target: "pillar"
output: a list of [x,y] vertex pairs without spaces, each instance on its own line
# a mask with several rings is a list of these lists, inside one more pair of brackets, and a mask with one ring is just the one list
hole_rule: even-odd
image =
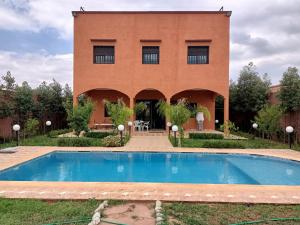
[[229,136],[230,133],[228,125],[229,119],[229,98],[227,97],[225,98],[224,99],[224,134],[225,136]]

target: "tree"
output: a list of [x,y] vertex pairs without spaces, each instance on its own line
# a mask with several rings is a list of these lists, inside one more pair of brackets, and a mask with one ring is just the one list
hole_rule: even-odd
[[137,117],[147,109],[147,106],[145,102],[139,102],[137,103],[136,103],[134,107],[134,111],[136,116]]
[[270,139],[271,139],[273,135],[280,131],[280,119],[282,115],[282,111],[279,105],[265,105],[264,108],[261,109],[255,117],[255,121],[258,125],[258,130],[259,130],[263,133],[263,137],[264,139],[264,134],[267,134]]
[[157,103],[159,115],[163,116],[173,124],[178,126],[178,128],[180,135],[178,145],[181,146],[181,140],[184,136],[184,131],[183,126],[188,120],[191,116],[191,112],[188,108],[186,99],[182,98],[184,99],[179,99],[175,105],[171,105],[167,103],[163,100],[161,100]]
[[279,94],[279,98],[281,102],[281,106],[285,113],[286,112],[292,112],[296,111],[300,109],[300,77],[298,73],[298,69],[295,67],[289,67],[286,72],[283,73],[283,76],[280,82],[281,87],[280,90]]
[[33,95],[33,91],[29,85],[26,81],[24,81],[21,86],[17,86],[16,89],[14,99],[15,106],[14,108],[20,124],[23,125],[27,119],[31,114],[34,106]]
[[87,99],[87,101],[82,105],[77,105],[73,107],[73,110],[69,110],[69,108],[65,108],[68,113],[68,118],[69,126],[74,130],[76,135],[79,136],[81,131],[85,131],[87,132],[89,128],[88,127],[89,122],[93,111],[94,110],[94,106],[93,102],[89,99]]
[[0,118],[4,118],[12,116],[14,113],[14,104],[13,100],[15,92],[16,85],[15,83],[15,79],[11,74],[9,71],[6,74],[1,77],[2,78],[2,82],[0,84]]
[[270,80],[267,74],[265,74],[261,77],[256,70],[256,68],[253,63],[249,63],[248,65],[243,67],[238,78],[237,82],[231,82],[230,87],[230,105],[233,115],[243,115],[243,119],[240,122],[239,126],[245,129],[245,128],[250,126],[250,121],[261,108],[267,103],[269,88],[271,84]]
[[118,99],[116,103],[113,103],[107,100],[104,100],[104,103],[107,110],[108,115],[111,117],[111,120],[113,124],[117,129],[118,125],[125,125],[125,124],[133,113],[132,109],[128,108],[122,99]]
[[33,118],[34,119],[31,119],[27,120],[24,127],[24,131],[25,135],[23,136],[34,136],[38,133],[39,127],[39,122],[38,120]]

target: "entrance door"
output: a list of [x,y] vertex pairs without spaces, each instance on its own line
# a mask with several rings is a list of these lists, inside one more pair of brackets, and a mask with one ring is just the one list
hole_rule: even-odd
[[136,118],[137,120],[150,121],[150,129],[165,129],[165,119],[159,115],[156,105],[158,102],[158,100],[138,100],[135,102],[140,103],[138,102],[143,102],[147,105],[147,109],[143,112],[138,115],[136,115]]

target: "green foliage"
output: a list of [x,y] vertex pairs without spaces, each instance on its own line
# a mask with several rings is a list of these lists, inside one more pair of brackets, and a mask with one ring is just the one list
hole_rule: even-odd
[[14,103],[13,99],[14,99],[16,85],[15,83],[15,79],[8,70],[7,74],[2,76],[2,81],[0,84],[0,118],[3,118],[8,117],[13,115],[14,111]]
[[224,138],[223,134],[211,133],[189,133],[189,138],[194,139],[224,139]]
[[111,118],[112,122],[116,128],[119,125],[125,125],[128,120],[133,113],[132,109],[128,108],[122,99],[118,99],[117,103],[113,103],[107,100],[104,100],[104,103],[107,110],[108,114]]
[[258,125],[258,130],[259,130],[264,133],[268,134],[268,135],[270,138],[279,131],[280,131],[280,119],[282,115],[282,110],[281,112],[280,106],[276,105],[267,105],[259,111],[257,116],[255,117],[255,121]]
[[51,130],[48,135],[50,137],[54,138],[59,136],[59,135],[68,133],[72,131],[72,129],[68,129],[70,128],[66,129],[52,130]]
[[58,138],[57,145],[60,146],[64,146],[79,147],[83,147],[92,146],[92,141],[90,139],[86,138]]
[[193,116],[195,117],[198,112],[202,112],[205,118],[207,118],[210,122],[211,116],[211,115],[207,107],[200,105],[198,105],[192,112]]
[[22,125],[23,125],[27,118],[28,118],[32,111],[34,106],[33,95],[33,91],[27,82],[23,82],[22,85],[23,86],[17,86],[16,88],[14,100],[15,104],[15,111],[18,117],[21,124]]
[[86,133],[89,129],[88,126],[90,119],[91,116],[94,109],[94,105],[90,99],[89,99],[82,105],[77,105],[73,107],[73,110],[66,109],[68,113],[68,118],[69,126],[74,130],[76,135],[79,136],[80,132],[82,131],[86,131]]
[[27,120],[24,127],[24,131],[27,136],[33,136],[37,135],[37,134],[39,130],[39,121],[36,119],[30,119],[28,120]]
[[239,131],[239,127],[236,126],[234,122],[230,121],[225,121],[225,123],[220,126],[220,130],[224,132],[225,129],[226,131],[226,127],[230,132],[235,132]]
[[111,135],[113,135],[113,133],[111,132],[87,132],[86,134],[85,132],[85,137],[93,138],[97,138],[101,139]]
[[137,116],[142,113],[147,109],[147,106],[145,102],[140,102],[136,103],[134,107],[134,111],[136,115]]
[[103,142],[102,142],[105,147],[120,147],[121,145],[121,140],[120,136],[116,135],[110,135],[108,136],[107,136],[103,138]]
[[297,67],[289,67],[287,71],[283,73],[283,76],[280,82],[281,88],[280,86],[279,98],[281,102],[281,107],[283,108],[284,112],[289,112],[296,111],[300,109],[300,78]]
[[231,83],[230,88],[230,102],[231,106],[235,111],[242,112],[256,112],[262,108],[266,104],[268,91],[271,83],[269,79],[266,74],[261,78],[256,70],[256,68],[253,63],[250,63],[246,66],[244,66],[240,73],[237,83]]
[[202,145],[203,148],[226,148],[241,149],[245,148],[245,146],[242,142],[238,142],[233,140],[217,140],[219,141],[211,140],[207,140],[203,142]]

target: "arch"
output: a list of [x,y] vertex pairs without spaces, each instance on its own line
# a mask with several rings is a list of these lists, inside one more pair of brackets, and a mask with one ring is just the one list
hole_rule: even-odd
[[113,91],[117,93],[121,94],[127,97],[128,98],[130,98],[130,96],[126,93],[120,90],[119,90],[112,88],[94,88],[92,89],[88,89],[84,91],[82,91],[78,94],[77,95],[76,97],[75,95],[76,98],[81,95],[84,94],[86,94],[90,93],[94,91]]
[[170,98],[173,98],[174,96],[179,94],[183,92],[192,91],[209,91],[217,94],[218,95],[223,96],[221,97],[225,97],[223,93],[222,95],[220,92],[214,90],[201,88],[190,88],[186,89],[183,89],[174,93]]
[[164,93],[156,89],[152,88],[145,88],[147,89],[143,89],[139,91],[134,95],[134,99],[136,100],[141,99],[166,99],[166,95],[162,94]]

